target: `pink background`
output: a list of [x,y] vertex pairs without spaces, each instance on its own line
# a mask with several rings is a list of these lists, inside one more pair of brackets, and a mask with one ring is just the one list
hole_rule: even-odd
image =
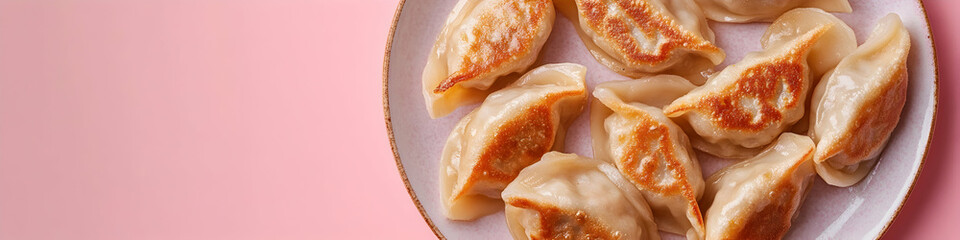
[[[396,168],[384,127],[381,95],[383,51],[397,0],[356,1],[346,0],[291,1],[209,0],[139,1],[107,0],[0,0],[0,239],[428,239],[434,237],[409,198]],[[932,22],[941,68],[940,106],[933,145],[919,182],[886,238],[936,238],[960,232],[955,223],[960,222],[960,187],[960,162],[952,161],[960,152],[954,143],[960,140],[958,99],[960,70],[960,16],[955,12],[960,2],[948,0],[925,1]]]

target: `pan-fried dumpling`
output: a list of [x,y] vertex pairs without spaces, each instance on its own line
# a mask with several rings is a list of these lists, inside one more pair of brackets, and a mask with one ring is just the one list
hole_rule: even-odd
[[551,0],[461,0],[450,14],[430,53],[422,76],[424,96],[428,112],[433,119],[444,116],[461,106],[481,101],[488,94],[497,88],[490,88],[499,77],[515,72],[521,73],[532,65],[551,31],[555,17],[555,11]]
[[811,128],[809,134],[817,144],[817,151],[814,157],[818,174],[829,184],[837,186],[850,186],[862,180],[873,167],[888,139],[898,123],[900,114],[906,99],[908,80],[907,67],[906,63],[911,44],[909,34],[896,14],[891,14],[881,19],[866,42],[839,63],[837,67],[818,84],[814,92],[812,104]]
[[502,202],[499,198],[503,188],[517,176],[521,169],[539,160],[543,154],[553,149],[560,149],[564,142],[564,134],[568,126],[582,110],[586,97],[585,79],[586,68],[577,64],[564,63],[544,65],[530,71],[511,85],[489,95],[481,105],[462,119],[449,136],[441,156],[440,174],[441,196],[445,215],[452,220],[471,220],[502,209]]
[[812,159],[815,147],[809,137],[784,132],[774,144],[755,157],[724,168],[709,178],[702,203],[709,207],[706,211],[706,240],[735,239],[781,239],[791,226],[791,221],[801,204],[815,173]]
[[706,17],[713,21],[724,22],[767,22],[773,20],[785,12],[795,8],[818,8],[826,11],[835,12],[851,12],[852,10],[848,0],[696,0],[698,4],[702,7]]
[[633,78],[660,73],[669,73],[686,77],[698,85],[703,83],[702,71],[709,69],[723,61],[725,53],[713,43],[714,36],[699,8],[692,0],[643,0],[639,1],[621,0],[559,0],[557,4],[558,9],[574,24],[583,42],[595,58],[601,63],[620,74]]
[[708,153],[725,158],[745,158],[756,154],[762,147],[767,145],[788,127],[799,121],[804,114],[810,86],[812,82],[838,63],[841,58],[857,47],[853,31],[839,19],[820,9],[795,9],[785,14],[769,27],[761,42],[764,47],[762,51],[749,53],[739,62],[710,77],[706,84],[681,97],[663,109],[664,113],[671,118],[681,117],[686,119],[699,137],[691,136],[693,147]]
[[508,228],[515,239],[660,239],[648,205],[635,187],[622,177],[614,166],[603,161],[581,157],[574,154],[565,154],[557,152],[551,152],[544,155],[540,161],[522,170],[517,178],[507,186],[502,195],[502,199],[506,202],[505,212]]
[[598,159],[614,163],[624,177],[636,186],[650,205],[657,225],[661,230],[687,236],[688,239],[702,239],[704,235],[704,222],[697,201],[703,192],[704,182],[698,161],[683,130],[663,114],[659,107],[664,105],[694,88],[688,81],[678,76],[668,75],[660,75],[634,80],[599,83],[594,92],[595,99],[591,106],[591,127],[594,155]]

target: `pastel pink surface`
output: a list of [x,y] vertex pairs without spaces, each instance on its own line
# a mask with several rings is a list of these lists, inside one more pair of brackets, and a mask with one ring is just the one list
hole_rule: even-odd
[[44,1],[0,1],[0,239],[428,239],[434,237],[413,206],[401,181],[386,137],[381,98],[381,77],[384,46],[397,2],[393,0],[359,2],[346,0],[298,1],[209,0],[205,1],[122,1],[118,0]]
[[[397,172],[384,127],[381,95],[383,50],[397,1],[364,1],[332,0],[316,1],[156,1],[0,1],[0,239],[425,239],[434,237],[409,198]],[[933,143],[916,188],[885,237],[892,239],[932,239],[959,233],[955,226],[960,220],[960,189],[951,185],[960,181],[960,164],[951,159],[960,154],[954,143],[960,141],[957,103],[960,86],[953,81],[960,78],[960,29],[953,25],[960,19],[952,10],[960,7],[957,1],[937,0],[925,2],[937,44],[941,80],[940,105]]]

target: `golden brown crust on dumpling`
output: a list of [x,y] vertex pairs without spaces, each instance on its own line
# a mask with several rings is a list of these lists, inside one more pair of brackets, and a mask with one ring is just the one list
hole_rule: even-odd
[[744,219],[735,219],[731,224],[731,229],[739,229],[728,232],[721,239],[782,239],[789,229],[794,211],[794,207],[799,199],[794,197],[798,194],[799,189],[794,184],[785,181],[774,187],[768,199],[770,203],[760,210]]
[[[621,159],[616,160],[626,178],[645,191],[649,191],[661,195],[682,195],[691,207],[692,215],[696,217],[697,224],[701,227],[704,223],[698,206],[696,192],[693,186],[687,181],[688,177],[684,167],[673,148],[674,141],[670,135],[670,127],[651,118],[645,113],[628,108],[620,108],[615,111],[621,114],[629,114],[629,118],[634,119],[638,121],[629,135],[621,135],[619,141],[626,144],[626,151]],[[656,156],[661,159],[640,159],[639,156]],[[668,184],[661,184],[661,179],[675,179]],[[661,177],[660,174],[668,174],[670,177]]]
[[[780,58],[758,64],[742,72],[737,83],[703,97],[695,104],[671,105],[664,109],[665,114],[670,116],[689,111],[697,111],[703,114],[716,126],[721,128],[746,131],[759,131],[783,120],[783,110],[793,108],[802,103],[806,75],[804,54],[829,27],[820,27],[811,34],[807,34],[803,40]],[[758,109],[745,109],[743,100],[754,100]]]
[[[788,178],[781,181],[774,187],[770,189],[770,193],[764,201],[768,203],[761,209],[757,210],[752,214],[745,216],[746,218],[733,219],[730,227],[731,231],[727,232],[722,239],[782,239],[789,229],[795,212],[800,203],[801,198],[794,197],[802,193],[799,185]],[[801,159],[811,159],[816,149],[811,149],[805,153]],[[794,172],[805,162],[801,161],[793,165],[787,172]]]
[[811,99],[812,105],[809,134],[817,144],[817,152],[814,159],[818,173],[828,184],[843,187],[850,186],[857,183],[866,177],[880,158],[883,149],[899,121],[899,117],[906,100],[908,84],[907,62],[910,50],[910,38],[909,33],[896,14],[888,14],[879,21],[866,41],[851,54],[843,58],[831,73],[824,77],[815,89]]
[[[680,171],[680,164],[672,147],[672,142],[669,136],[669,127],[659,123],[642,113],[630,113],[630,118],[638,121],[629,135],[621,135],[619,140],[627,144],[626,151],[618,161],[623,163],[627,174],[632,181],[648,190],[661,194],[670,195],[680,194],[685,187],[680,181],[669,184],[658,184],[659,177],[657,173],[671,174],[670,178],[679,179],[686,179],[684,171]],[[666,165],[662,166],[659,161],[646,161],[638,156],[657,156],[663,159]],[[640,172],[630,170],[639,169]]]
[[[433,93],[442,93],[458,83],[488,74],[502,64],[525,55],[534,48],[534,43],[540,23],[545,20],[544,16],[546,8],[551,7],[549,0],[508,0],[499,2],[499,7],[484,13],[480,16],[479,22],[472,30],[472,37],[477,39],[470,44],[468,53],[463,56],[462,68],[456,70],[436,86]],[[500,11],[508,11],[518,14],[505,14]]]
[[486,96],[515,80],[513,73],[523,73],[533,64],[552,30],[555,17],[555,10],[551,0],[460,0],[449,15],[428,56],[422,75],[422,92],[429,116],[434,119],[447,115],[462,106],[483,101]]
[[[668,17],[653,9],[651,5],[645,1],[611,0],[577,0],[577,4],[583,17],[583,21],[600,36],[609,40],[625,59],[629,65],[655,65],[667,60],[673,55],[675,50],[682,48],[706,52],[710,54],[723,54],[721,49],[710,42],[686,31],[678,24]],[[654,52],[645,51],[640,42],[632,35],[634,26],[648,38],[654,39],[658,33],[662,39]],[[624,11],[622,15],[608,13],[608,7],[613,4]]]
[[583,211],[578,211],[574,212],[556,207],[537,203],[524,198],[515,198],[509,200],[508,204],[515,207],[525,209],[536,211],[539,216],[539,223],[540,227],[535,235],[529,236],[531,240],[535,240],[542,239],[546,240],[559,239],[619,239],[623,237],[612,231],[610,231],[608,227],[586,215]]
[[630,183],[638,188],[651,207],[658,228],[663,231],[692,237],[698,239],[703,237],[704,222],[697,200],[703,193],[704,183],[698,162],[681,127],[662,114],[660,107],[681,96],[695,87],[685,79],[670,75],[659,75],[634,80],[605,82],[595,87],[591,113],[591,132],[593,140],[594,157],[615,164],[620,172]]
[[797,210],[801,204],[815,173],[812,157],[817,149],[810,137],[789,133],[782,133],[776,142],[755,157],[722,169],[710,177],[708,186],[701,203],[710,207],[706,210],[707,230],[706,239],[781,239],[789,230]]
[[585,78],[586,68],[578,64],[561,63],[545,65],[532,70],[506,88],[497,91],[488,96],[482,105],[464,117],[451,133],[447,140],[440,158],[440,192],[445,215],[452,220],[471,220],[502,209],[501,192],[524,168],[537,161],[549,150],[562,148],[565,132],[570,123],[582,110],[586,95]]
[[566,91],[548,95],[542,100],[511,120],[498,127],[494,138],[487,142],[470,176],[458,193],[452,196],[459,199],[464,193],[463,189],[469,189],[476,184],[493,185],[500,189],[513,181],[522,169],[538,161],[542,155],[550,151],[554,145],[555,136],[557,132],[554,128],[553,123],[552,106],[561,99],[585,94],[581,91]]
[[514,239],[641,239],[660,240],[652,213],[640,191],[611,164],[600,160],[581,157],[573,154],[564,154],[557,152],[551,152],[544,155],[541,160],[524,169],[517,178],[505,188],[501,196],[505,205],[505,216],[508,227]]
[[[713,120],[719,127],[755,131],[762,129],[772,122],[782,121],[783,117],[778,108],[790,108],[796,106],[802,92],[803,67],[798,57],[797,58],[779,59],[775,61],[759,65],[744,72],[739,83],[729,88],[723,93],[705,98],[699,107],[710,109],[705,111],[711,114]],[[739,107],[743,95],[759,99],[759,108],[756,114]],[[787,92],[784,105],[776,106],[781,88],[775,83],[781,83]]]
[[[834,163],[845,165],[855,164],[862,159],[866,159],[878,149],[887,142],[876,140],[883,138],[882,134],[891,133],[899,121],[900,111],[903,107],[906,99],[907,81],[895,81],[899,84],[891,84],[885,85],[875,91],[882,94],[876,94],[863,103],[864,108],[858,109],[858,113],[852,115],[858,117],[851,121],[848,131],[842,133],[836,141],[818,154],[821,159],[839,154],[844,156],[835,159],[847,160]],[[899,65],[892,77],[898,79],[907,77],[906,65]]]

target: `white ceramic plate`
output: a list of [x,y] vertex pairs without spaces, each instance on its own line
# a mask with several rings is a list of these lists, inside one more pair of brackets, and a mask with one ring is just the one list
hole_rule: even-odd
[[[851,0],[853,13],[837,15],[854,29],[860,44],[864,41],[878,19],[890,12],[898,13],[911,34],[912,46],[908,61],[909,77],[909,95],[899,123],[875,170],[862,183],[846,188],[831,187],[817,177],[786,239],[874,239],[880,237],[897,214],[913,186],[926,154],[936,112],[938,81],[934,48],[924,10],[918,1],[886,0]],[[510,239],[502,212],[469,222],[451,221],[442,216],[438,190],[439,156],[446,138],[456,123],[477,105],[460,108],[449,116],[438,119],[429,119],[421,92],[421,74],[429,51],[456,0],[411,0],[401,2],[395,17],[385,56],[384,75],[384,103],[387,126],[399,170],[414,202],[438,237],[454,239]],[[626,79],[598,63],[588,52],[568,20],[558,14],[554,28],[535,67],[544,63],[573,62],[588,66],[587,83],[589,93],[599,82]],[[760,50],[759,40],[768,23],[730,24],[711,23],[719,45],[727,52],[727,59],[721,67],[740,60],[746,52]],[[587,114],[582,114],[572,125],[566,140],[566,151],[592,157]],[[699,153],[705,177],[729,162]],[[679,235],[664,234],[665,239],[680,239]]]

